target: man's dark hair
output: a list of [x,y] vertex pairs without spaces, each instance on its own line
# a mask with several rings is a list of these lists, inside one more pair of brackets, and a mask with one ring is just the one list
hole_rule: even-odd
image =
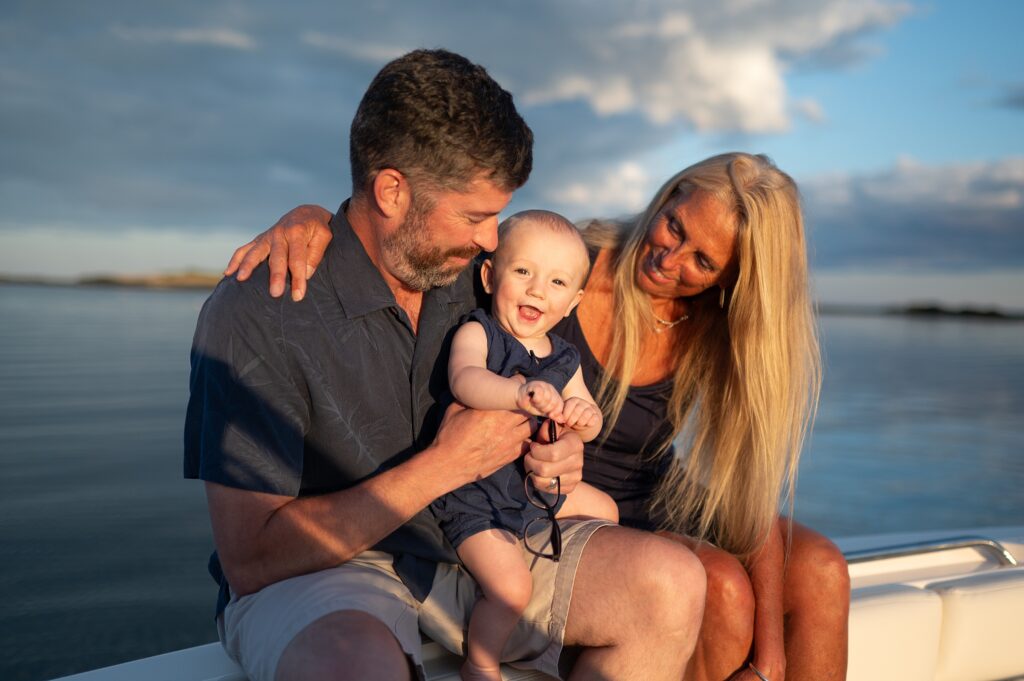
[[376,76],[363,96],[352,123],[350,134],[350,159],[354,194],[361,194],[381,169],[394,168],[406,175],[414,185],[419,184],[438,189],[460,190],[481,173],[504,191],[513,191],[525,183],[532,168],[532,132],[515,109],[512,96],[490,77],[485,69],[456,54],[443,50],[416,50],[388,63]]

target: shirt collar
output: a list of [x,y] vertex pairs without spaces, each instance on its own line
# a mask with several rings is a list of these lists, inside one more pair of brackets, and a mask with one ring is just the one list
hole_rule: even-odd
[[[347,218],[346,211],[348,204],[348,199],[341,205],[330,222],[333,237],[324,257],[328,274],[347,319],[355,318],[398,305],[393,294],[380,273],[369,257]],[[476,267],[470,266],[463,271],[455,282],[447,287],[431,289],[425,293],[425,299],[440,305],[465,303],[474,301],[473,277]]]

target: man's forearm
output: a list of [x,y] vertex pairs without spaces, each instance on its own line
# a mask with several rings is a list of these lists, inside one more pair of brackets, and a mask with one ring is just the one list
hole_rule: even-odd
[[[406,462],[348,489],[323,495],[290,499],[280,504],[259,502],[254,508],[245,498],[250,492],[221,488],[210,495],[215,538],[227,578],[235,592],[244,596],[283,579],[339,565],[371,547],[402,525],[436,498],[452,488],[452,477],[443,475],[444,467],[435,463],[438,451],[430,447]],[[217,517],[227,520],[218,530]],[[244,513],[248,518],[230,518]]]

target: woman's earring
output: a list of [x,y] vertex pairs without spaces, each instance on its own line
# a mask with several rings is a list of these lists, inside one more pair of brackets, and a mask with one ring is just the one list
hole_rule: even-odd
[[724,309],[725,299],[725,292],[724,287],[720,287],[720,291],[719,304],[720,308]]

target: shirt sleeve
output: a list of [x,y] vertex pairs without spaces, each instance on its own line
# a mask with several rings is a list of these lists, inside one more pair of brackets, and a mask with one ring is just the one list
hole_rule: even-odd
[[282,495],[298,496],[303,472],[304,437],[309,427],[309,405],[299,368],[289,355],[283,318],[285,299],[275,300],[265,293],[268,284],[258,276],[246,283],[225,279],[206,302],[200,314],[191,352],[190,397],[186,413],[185,436],[185,477],[202,479],[231,487]]

